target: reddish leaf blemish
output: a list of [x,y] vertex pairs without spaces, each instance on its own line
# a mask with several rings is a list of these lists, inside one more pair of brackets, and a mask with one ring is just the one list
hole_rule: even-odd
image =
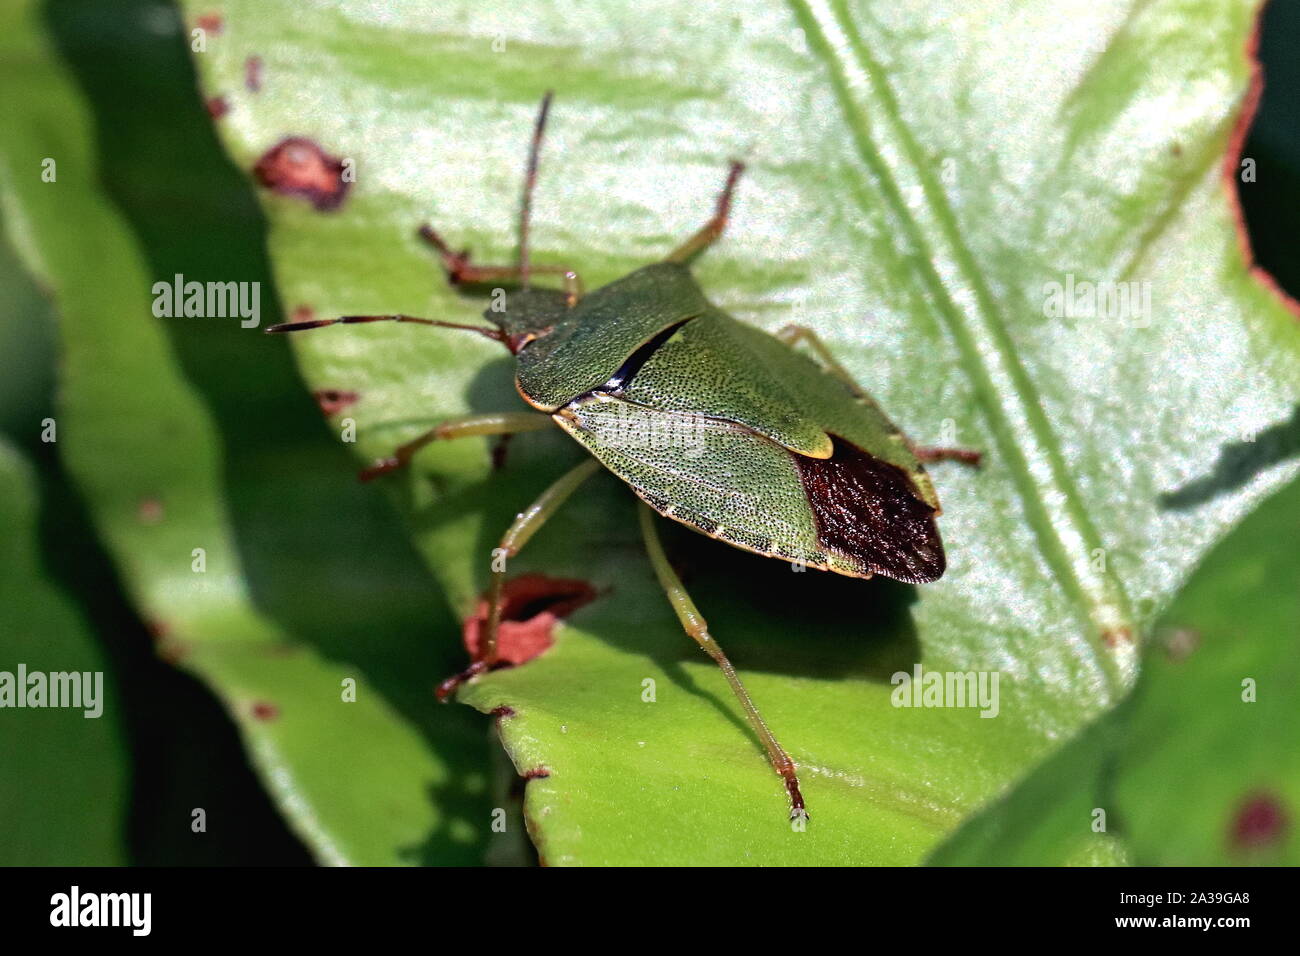
[[259,92],[262,85],[262,70],[263,60],[257,56],[250,56],[245,60],[244,79],[245,87],[251,92]]
[[1238,851],[1264,848],[1278,844],[1288,828],[1288,819],[1284,808],[1278,799],[1270,793],[1259,792],[1248,796],[1238,808],[1231,825],[1229,840],[1231,848]]
[[199,15],[195,21],[197,26],[207,32],[216,35],[222,34],[223,26],[223,19],[219,14],[213,13]]
[[1127,646],[1133,644],[1133,635],[1131,629],[1127,627],[1121,627],[1105,631],[1102,635],[1103,644],[1110,648],[1117,648]]
[[271,721],[277,719],[279,715],[279,710],[277,706],[272,703],[263,701],[258,701],[253,703],[250,709],[251,716],[256,720],[261,721]]
[[189,651],[189,645],[174,636],[170,625],[164,621],[155,619],[146,622],[147,629],[154,642],[155,651],[160,659],[172,664],[179,662]]
[[514,709],[507,705],[502,705],[493,709],[490,714],[500,719],[515,717],[516,713]]
[[137,518],[142,524],[152,525],[160,523],[164,516],[164,508],[160,500],[156,498],[148,498],[141,500],[137,508]]
[[219,119],[225,116],[229,112],[230,108],[227,100],[222,96],[215,96],[207,100],[205,104],[206,109],[209,115],[213,119]]
[[539,779],[543,779],[551,776],[548,767],[542,766],[528,770],[521,774],[523,780]]
[[314,310],[310,306],[304,305],[298,305],[292,312],[289,318],[290,323],[297,323],[306,322],[314,320],[315,316]]
[[[502,615],[498,638],[498,655],[503,664],[518,665],[533,659],[549,649],[553,642],[553,630],[556,623],[596,597],[595,589],[585,581],[553,578],[540,574],[525,574],[507,581],[504,586]],[[485,598],[479,602],[476,614],[463,623],[463,639],[470,656],[477,659],[480,630],[487,620],[488,602]]]
[[359,397],[357,392],[333,389],[316,390],[313,394],[323,414],[330,416],[337,414],[355,403]]
[[318,211],[334,210],[342,203],[349,185],[343,178],[344,164],[342,160],[326,153],[313,141],[303,137],[291,137],[285,139],[267,151],[257,162],[253,171],[256,178],[262,185],[280,194],[298,196],[309,200]]
[[1181,628],[1170,631],[1166,634],[1163,642],[1167,658],[1172,661],[1179,662],[1186,660],[1197,650],[1201,642],[1201,636],[1197,631],[1186,628]]

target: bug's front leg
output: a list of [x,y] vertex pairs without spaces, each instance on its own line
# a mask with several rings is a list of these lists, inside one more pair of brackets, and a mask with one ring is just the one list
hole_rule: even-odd
[[652,566],[684,630],[719,666],[741,705],[752,728],[762,744],[774,769],[784,780],[791,804],[790,819],[798,821],[807,820],[809,816],[801,793],[795,765],[770,730],[726,655],[709,633],[707,623],[694,604],[667,558],[655,527],[653,511],[643,502],[639,502],[641,528]]
[[[876,406],[873,398],[853,378],[846,368],[841,364],[814,330],[805,326],[790,324],[777,331],[776,337],[791,347],[801,341],[806,342],[828,370],[843,382],[857,400]],[[905,438],[910,449],[919,461],[926,462],[950,460],[977,467],[981,464],[982,452],[968,449],[926,446],[918,445]]]
[[[520,280],[525,273],[521,265],[498,266],[472,264],[469,250],[454,251],[440,235],[426,223],[419,230],[420,236],[437,250],[447,273],[448,281],[453,285],[479,285],[491,282],[511,282]],[[529,273],[560,276],[570,308],[584,295],[584,286],[576,270],[563,266],[531,265],[528,269]]]
[[393,454],[376,462],[359,473],[360,480],[364,482],[407,466],[417,451],[435,440],[443,440],[480,435],[498,435],[507,436],[523,432],[543,430],[554,425],[548,416],[531,412],[505,412],[472,415],[445,421],[394,450]]
[[666,257],[666,261],[686,263],[692,259],[708,247],[721,236],[728,222],[735,186],[744,169],[744,163],[732,160],[723,189],[716,202],[714,214],[699,230]]
[[460,685],[477,675],[498,666],[498,637],[504,600],[504,585],[507,571],[506,562],[515,556],[548,519],[552,516],[584,481],[600,468],[600,463],[592,457],[562,475],[525,511],[520,512],[502,537],[493,555],[488,596],[488,618],[482,631],[475,659],[466,670],[443,681],[435,691],[439,700],[447,700]]

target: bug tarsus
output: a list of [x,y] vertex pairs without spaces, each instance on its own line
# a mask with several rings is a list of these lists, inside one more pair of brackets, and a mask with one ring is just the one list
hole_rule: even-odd
[[404,462],[396,456],[377,460],[371,465],[358,472],[358,480],[363,483],[367,483],[381,476],[397,470],[403,467]]
[[929,463],[945,461],[953,461],[977,468],[981,467],[983,455],[980,451],[962,448],[912,445],[911,450],[918,460]]
[[439,702],[446,703],[454,696],[461,686],[481,674],[511,666],[509,662],[500,660],[489,662],[483,659],[474,661],[464,670],[445,679],[439,683],[435,689],[435,697]]
[[744,172],[745,166],[741,161],[731,160],[723,189],[718,197],[712,217],[692,236],[666,257],[667,261],[680,262],[687,262],[702,252],[720,237],[724,231],[729,220],[735,188],[740,176]]
[[467,281],[467,274],[473,270],[470,261],[470,250],[467,248],[458,252],[452,249],[442,236],[428,223],[420,225],[418,232],[419,236],[437,251],[441,259],[449,281],[453,285],[459,285]]
[[792,769],[788,775],[783,774],[791,803],[790,817],[791,821],[806,821],[810,820],[810,815],[806,809],[797,778]]

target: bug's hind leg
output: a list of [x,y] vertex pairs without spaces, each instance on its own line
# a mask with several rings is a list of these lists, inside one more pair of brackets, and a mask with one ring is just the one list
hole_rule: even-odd
[[976,467],[980,466],[982,459],[982,453],[976,450],[953,447],[931,446],[921,446],[909,441],[909,447],[918,460],[925,462],[954,461]]
[[[454,251],[440,235],[426,223],[419,230],[420,236],[436,249],[441,259],[449,281],[453,286],[466,285],[471,286],[497,282],[516,282],[522,279],[524,271],[521,265],[486,266],[473,263],[468,250]],[[578,273],[573,269],[561,266],[539,265],[530,265],[528,273],[560,276],[570,307],[584,295],[584,286]]]
[[719,666],[746,714],[747,720],[762,744],[774,769],[784,780],[791,803],[790,819],[798,821],[808,819],[794,763],[785,752],[762,717],[725,653],[709,633],[706,622],[694,604],[668,560],[654,524],[654,515],[647,505],[639,502],[639,514],[642,532],[650,559],[656,575],[685,631]]
[[683,262],[689,261],[717,240],[723,232],[728,221],[735,186],[744,168],[744,164],[738,161],[731,161],[724,187],[717,200],[714,213],[707,223],[685,242],[674,250],[666,257],[666,261]]
[[504,588],[507,560],[515,556],[548,519],[553,516],[578,487],[601,466],[598,460],[590,458],[564,474],[545,490],[529,508],[521,512],[503,535],[493,554],[488,599],[488,615],[474,660],[466,670],[443,681],[436,689],[438,700],[446,700],[466,681],[499,665],[498,650],[498,635],[504,601]]
[[494,435],[507,436],[523,432],[543,430],[554,425],[549,416],[530,412],[505,412],[473,415],[445,421],[397,448],[391,456],[379,460],[359,473],[359,479],[364,482],[407,466],[417,451],[434,441],[481,435]]
[[[848,371],[834,356],[830,350],[813,329],[792,323],[777,331],[777,338],[792,346],[802,341],[807,343],[824,365],[845,384],[851,393],[860,401],[878,408],[869,394],[856,382]],[[950,460],[977,467],[981,464],[982,453],[974,450],[956,448],[921,446],[905,439],[914,455],[922,462],[933,462]]]

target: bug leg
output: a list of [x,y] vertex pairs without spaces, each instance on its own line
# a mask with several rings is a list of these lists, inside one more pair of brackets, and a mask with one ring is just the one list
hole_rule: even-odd
[[[493,282],[514,282],[522,279],[523,271],[522,266],[485,266],[472,263],[469,250],[454,251],[432,227],[426,224],[419,229],[420,236],[438,251],[449,281],[453,285],[481,285]],[[561,266],[533,265],[529,267],[529,273],[560,276],[570,306],[574,305],[584,294],[584,286],[578,273],[570,268]]]
[[[834,357],[830,350],[813,329],[793,324],[782,327],[776,337],[790,346],[805,341],[825,366],[846,385],[850,392],[860,401],[875,406],[874,400],[853,378],[846,368]],[[980,465],[982,453],[974,450],[955,448],[920,446],[907,439],[908,446],[918,460],[925,462],[935,462],[947,460],[957,461],[975,467]]]
[[408,465],[417,451],[435,440],[443,440],[480,435],[499,435],[506,436],[524,432],[542,430],[553,424],[549,416],[528,412],[506,412],[473,415],[447,420],[397,448],[390,457],[378,460],[358,474],[361,481],[368,481]]
[[497,437],[491,449],[491,466],[493,471],[500,470],[505,467],[509,450],[509,443],[514,433],[506,433]]
[[666,257],[666,261],[679,262],[687,262],[704,250],[720,237],[726,226],[729,216],[735,186],[744,168],[744,164],[738,161],[731,161],[724,187],[717,200],[714,215],[698,231]]
[[590,458],[564,474],[545,490],[531,506],[519,514],[501,538],[497,548],[493,550],[488,598],[488,617],[481,635],[475,659],[466,670],[443,681],[436,690],[437,699],[446,700],[462,684],[478,674],[498,666],[498,636],[504,599],[504,588],[507,561],[512,558],[588,477],[599,469],[600,464],[595,458]]
[[952,447],[926,446],[917,445],[909,441],[909,447],[918,460],[925,462],[954,461],[974,467],[979,467],[982,459],[982,453],[975,450]]
[[795,765],[780,745],[762,717],[726,655],[709,633],[706,621],[699,612],[667,558],[655,527],[653,513],[647,505],[639,503],[640,523],[648,554],[657,577],[684,630],[719,666],[744,710],[751,727],[761,742],[775,771],[783,778],[790,798],[792,820],[808,819],[800,788]]
[[845,384],[854,397],[862,400],[873,401],[865,390],[856,382],[848,371],[836,358],[814,330],[806,326],[791,323],[781,328],[776,334],[777,339],[792,347],[800,342],[807,342],[817,356],[828,369]]

